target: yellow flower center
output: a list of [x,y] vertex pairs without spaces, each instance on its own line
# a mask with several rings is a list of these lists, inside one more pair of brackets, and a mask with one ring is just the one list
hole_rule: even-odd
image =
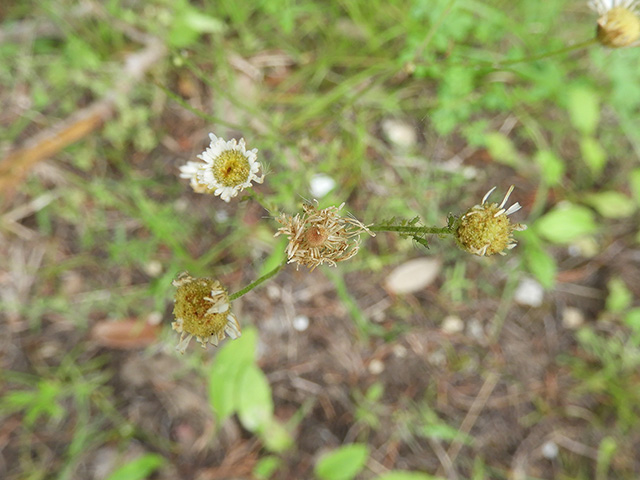
[[185,332],[201,338],[205,338],[222,333],[227,323],[227,318],[228,312],[218,313],[208,313],[208,311],[214,304],[205,298],[211,298],[212,289],[220,289],[219,282],[208,279],[194,279],[194,281],[180,285],[176,291],[174,309],[174,315],[176,319],[182,319],[182,327]]
[[614,48],[626,47],[637,41],[640,37],[640,18],[632,11],[624,7],[619,6],[611,9],[598,20],[597,35],[598,39],[603,45]]
[[456,232],[456,238],[461,246],[469,252],[477,254],[484,250],[486,256],[502,252],[511,242],[511,235],[514,228],[511,224],[509,219],[504,212],[496,217],[494,216],[500,209],[498,204],[494,204],[484,205],[481,209],[473,208],[460,218],[459,225]]
[[222,185],[226,187],[234,187],[245,183],[249,177],[250,173],[250,167],[249,160],[240,152],[233,150],[229,150],[221,153],[215,160],[213,166],[213,173],[216,180]]

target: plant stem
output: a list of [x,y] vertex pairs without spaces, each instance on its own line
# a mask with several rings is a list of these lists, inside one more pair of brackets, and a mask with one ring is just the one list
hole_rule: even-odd
[[500,62],[488,62],[486,63],[492,63],[494,69],[498,69],[520,63],[529,62],[540,60],[582,49],[592,45],[598,42],[598,38],[593,38],[588,40],[553,51],[544,53],[537,55]]
[[283,262],[242,289],[234,293],[229,296],[229,300],[232,301],[240,297],[258,286],[270,278],[276,275],[287,264],[287,260],[284,260]]
[[374,225],[367,228],[374,232],[390,232],[419,235],[429,234],[448,235],[452,235],[453,231],[448,227],[435,227],[413,226],[391,225]]

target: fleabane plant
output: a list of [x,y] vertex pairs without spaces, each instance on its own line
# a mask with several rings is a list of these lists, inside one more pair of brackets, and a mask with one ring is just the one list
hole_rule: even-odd
[[210,132],[210,145],[202,154],[198,155],[200,162],[190,161],[180,168],[180,177],[189,179],[191,186],[195,192],[217,195],[227,203],[245,189],[251,187],[253,182],[262,183],[264,179],[263,166],[257,159],[258,149],[247,150],[244,137],[238,141],[234,139],[227,141]]
[[[501,203],[491,203],[487,201],[496,187],[489,190],[480,203],[458,216],[450,215],[446,227],[419,226],[417,217],[412,220],[377,224],[365,224],[352,215],[341,212],[345,204],[320,209],[317,201],[303,203],[301,211],[292,215],[280,213],[268,201],[270,218],[279,224],[274,236],[284,235],[289,239],[285,250],[286,260],[242,289],[230,295],[220,281],[210,278],[195,278],[184,272],[172,283],[177,289],[174,300],[174,321],[171,326],[181,335],[177,350],[183,354],[193,336],[204,348],[208,344],[216,345],[227,336],[234,339],[242,335],[239,322],[231,310],[231,303],[275,275],[289,263],[295,263],[297,269],[302,265],[311,271],[322,265],[334,267],[339,263],[353,258],[361,247],[362,233],[373,237],[378,232],[388,232],[411,238],[427,246],[426,236],[433,235],[443,238],[450,236],[463,251],[478,256],[504,255],[517,245],[512,233],[526,229],[525,225],[511,222],[510,216],[521,208],[518,202],[506,207],[514,186],[510,186]],[[218,195],[227,203],[242,191],[252,187],[252,182],[263,183],[264,176],[262,164],[257,160],[257,149],[247,150],[244,139],[227,141],[211,134],[211,145],[199,157],[199,162],[190,161],[180,168],[180,176],[189,180],[192,188],[198,193]],[[249,195],[264,205],[264,198],[253,191]]]

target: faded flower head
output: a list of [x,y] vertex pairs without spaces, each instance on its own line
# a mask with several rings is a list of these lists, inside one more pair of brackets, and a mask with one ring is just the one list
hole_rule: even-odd
[[189,179],[192,189],[198,193],[205,193],[219,195],[226,203],[241,191],[252,186],[252,181],[262,183],[264,179],[263,169],[261,163],[257,161],[257,149],[247,150],[244,139],[226,141],[210,133],[211,142],[208,148],[198,156],[201,162],[190,161],[180,168],[180,177]]
[[360,235],[364,231],[372,236],[376,236],[364,224],[352,217],[342,217],[338,212],[343,208],[344,203],[338,207],[332,206],[325,209],[317,209],[317,200],[315,205],[308,203],[303,204],[303,215],[297,214],[293,217],[283,214],[277,220],[282,226],[275,235],[285,234],[290,239],[286,251],[290,263],[295,262],[299,265],[305,265],[312,270],[325,263],[334,266],[339,262],[352,258],[359,251]]
[[501,203],[485,203],[496,187],[492,188],[484,197],[480,205],[475,205],[459,218],[454,225],[456,241],[461,248],[470,253],[481,256],[498,254],[505,255],[504,250],[509,250],[515,247],[516,243],[512,235],[513,231],[521,231],[526,229],[525,225],[511,223],[508,216],[521,208],[518,202],[505,209],[504,207],[515,186],[511,186]]
[[597,38],[603,45],[613,48],[617,48],[638,45],[640,37],[640,19],[638,15],[638,6],[639,4],[637,0],[591,0],[589,4],[593,10],[597,12],[599,16],[597,23]]
[[230,303],[226,289],[216,280],[209,278],[194,278],[184,271],[172,283],[177,289],[175,296],[173,313],[176,321],[172,323],[172,328],[182,335],[176,349],[183,354],[193,336],[204,347],[209,343],[216,345],[228,334],[233,340],[241,336],[241,329],[235,316],[230,310]]

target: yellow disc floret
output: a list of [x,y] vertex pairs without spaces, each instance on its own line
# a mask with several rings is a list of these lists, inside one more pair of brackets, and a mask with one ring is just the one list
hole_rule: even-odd
[[508,216],[521,208],[518,202],[505,210],[504,206],[514,188],[512,185],[501,204],[493,203],[487,204],[486,200],[495,188],[491,189],[484,197],[482,203],[471,208],[455,222],[455,237],[458,244],[462,249],[470,253],[481,256],[493,255],[497,253],[502,254],[507,250],[514,248],[516,244],[512,235],[513,231],[524,230],[526,226],[518,224],[512,224]]

